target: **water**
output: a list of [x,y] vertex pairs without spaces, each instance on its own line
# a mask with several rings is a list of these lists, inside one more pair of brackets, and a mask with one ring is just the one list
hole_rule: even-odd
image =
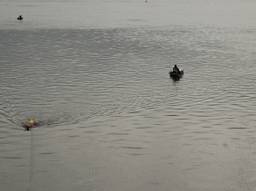
[[[255,118],[256,105],[255,76],[256,28],[251,19],[256,16],[252,9],[253,2],[219,2],[215,3],[163,1],[157,2],[114,1],[94,2],[89,1],[70,3],[63,1],[45,2],[1,2],[0,38],[0,190],[67,191],[73,190],[90,191],[132,191],[141,190],[224,191],[256,190],[256,150],[254,146],[256,141]],[[182,67],[185,72],[184,76],[179,82],[174,82],[168,77],[169,67],[175,64]],[[23,130],[21,124],[26,118],[34,115],[43,125],[28,132]],[[22,10],[25,19],[21,23],[15,20],[17,10]],[[239,10],[233,16],[241,19],[233,20],[230,16],[231,10]],[[202,12],[209,12],[209,17],[201,17]],[[67,10],[74,11],[66,14]]]

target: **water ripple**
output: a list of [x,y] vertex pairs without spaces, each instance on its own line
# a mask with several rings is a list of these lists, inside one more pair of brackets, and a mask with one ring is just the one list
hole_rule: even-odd
[[[60,190],[82,190],[86,189],[105,190],[120,190],[119,186],[125,190],[135,190],[140,187],[144,190],[164,190],[177,184],[176,190],[199,190],[206,186],[213,190],[226,190],[215,186],[227,181],[227,185],[235,184],[241,176],[235,173],[255,166],[255,153],[253,147],[255,140],[255,114],[256,108],[255,75],[256,71],[254,55],[255,39],[254,30],[250,31],[224,28],[171,26],[160,28],[99,29],[73,30],[36,30],[30,31],[0,30],[0,58],[0,134],[0,157],[5,165],[0,166],[0,171],[7,174],[14,185],[30,181],[32,187]],[[184,79],[174,83],[168,76],[169,68],[175,64],[185,69]],[[22,130],[21,123],[32,115],[40,121],[41,127],[28,132]],[[29,167],[29,170],[22,169],[17,173],[13,163],[22,167]],[[143,187],[149,182],[160,189]],[[53,181],[63,180],[59,188]],[[152,176],[147,175],[153,175],[160,178],[151,182]],[[189,181],[185,189],[184,178]],[[256,174],[251,172],[252,181]],[[108,172],[113,172],[111,177]],[[137,181],[138,176],[141,181]],[[88,180],[85,184],[84,179]]]

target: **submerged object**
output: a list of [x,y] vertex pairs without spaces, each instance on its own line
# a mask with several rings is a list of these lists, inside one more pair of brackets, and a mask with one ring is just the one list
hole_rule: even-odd
[[184,72],[185,71],[181,70],[178,72],[174,71],[170,71],[169,73],[170,77],[171,78],[175,81],[181,80],[180,79],[180,77],[181,79],[184,73]]
[[17,18],[17,20],[23,20],[23,16],[21,15],[20,14]]
[[22,125],[25,129],[26,130],[28,131],[32,128],[34,128],[38,126],[39,124],[38,120],[35,119],[37,118],[28,118],[25,122],[24,121]]

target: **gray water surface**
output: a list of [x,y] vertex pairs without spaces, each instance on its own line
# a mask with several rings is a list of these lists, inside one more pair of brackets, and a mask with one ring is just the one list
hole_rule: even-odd
[[[13,27],[8,27],[6,19],[0,31],[0,184],[1,190],[16,191],[60,191],[80,190],[85,191],[157,191],[171,190],[184,191],[252,191],[256,189],[256,151],[255,147],[256,137],[255,120],[256,108],[256,64],[256,27],[232,26],[227,27],[214,25],[194,24],[156,26],[152,23],[148,26],[137,26],[137,20],[125,20],[127,25],[133,23],[131,27],[124,27],[120,24],[97,27],[78,27],[77,23],[69,26],[62,23],[60,28],[54,21],[40,27],[24,23],[14,23]],[[169,68],[175,64],[183,68],[185,72],[184,77],[179,82],[173,82],[168,76]],[[21,125],[24,120],[32,115],[41,122],[41,126],[30,131],[24,131]],[[64,3],[62,8],[68,5]]]

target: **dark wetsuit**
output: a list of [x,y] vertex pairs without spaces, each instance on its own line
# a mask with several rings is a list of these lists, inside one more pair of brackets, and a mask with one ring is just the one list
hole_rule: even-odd
[[176,64],[173,68],[173,72],[180,73],[180,71],[178,67],[177,66]]

